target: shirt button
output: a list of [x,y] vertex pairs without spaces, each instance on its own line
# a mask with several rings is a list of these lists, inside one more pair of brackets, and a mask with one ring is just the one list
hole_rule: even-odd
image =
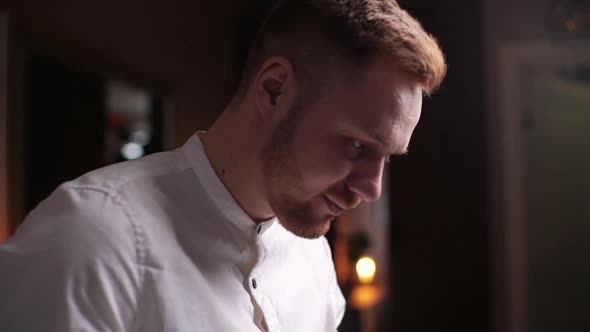
[[257,288],[257,284],[256,279],[252,279],[252,286],[255,290]]

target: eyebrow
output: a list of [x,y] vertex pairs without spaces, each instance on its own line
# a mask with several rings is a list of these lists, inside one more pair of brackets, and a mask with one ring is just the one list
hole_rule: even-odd
[[387,149],[382,149],[388,145],[377,135],[379,134],[369,133],[359,131],[359,133],[353,136],[359,136],[359,140],[360,140],[373,149],[380,150],[385,152],[387,156],[402,156],[408,154],[408,147],[406,146],[403,150],[394,152],[387,152]]
[[[342,128],[349,136],[355,137],[362,141],[366,144],[373,145],[378,145],[381,147],[387,147],[386,143],[379,134],[371,131],[368,131],[357,124],[353,124]],[[402,149],[404,150],[388,153],[388,155],[397,156],[402,156],[408,154],[408,145]],[[384,151],[388,151],[385,148]]]
[[[383,146],[387,146],[386,142],[377,134],[372,133],[368,135],[372,140],[379,143]],[[402,151],[398,152],[391,153],[390,155],[398,156],[407,155],[409,151],[407,145]]]

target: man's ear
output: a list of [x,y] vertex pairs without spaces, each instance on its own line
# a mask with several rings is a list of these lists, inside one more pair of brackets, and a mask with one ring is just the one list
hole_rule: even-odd
[[285,57],[273,57],[266,60],[261,67],[255,81],[255,95],[257,108],[263,118],[267,118],[273,116],[280,115],[282,110],[288,110],[295,94],[294,74],[292,65]]

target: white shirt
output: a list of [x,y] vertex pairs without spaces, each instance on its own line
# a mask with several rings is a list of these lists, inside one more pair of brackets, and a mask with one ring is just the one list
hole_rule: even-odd
[[31,212],[14,236],[0,247],[0,329],[8,331],[192,331],[239,332],[260,331],[335,331],[343,316],[345,302],[336,280],[330,249],[325,238],[309,240],[296,237],[275,220],[257,226],[236,203],[213,170],[196,134],[182,148],[99,169],[61,186]]

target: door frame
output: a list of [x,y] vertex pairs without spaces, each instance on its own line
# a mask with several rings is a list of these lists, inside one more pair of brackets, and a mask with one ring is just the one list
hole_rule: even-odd
[[524,106],[520,86],[520,67],[529,64],[548,64],[555,65],[585,62],[584,54],[590,54],[590,43],[580,42],[573,44],[566,43],[560,44],[548,41],[531,41],[529,42],[508,43],[499,49],[500,89],[500,103],[495,115],[496,123],[491,122],[490,129],[493,135],[497,149],[489,149],[500,153],[490,157],[497,171],[492,178],[493,182],[498,184],[492,197],[497,198],[495,204],[498,213],[493,224],[494,244],[496,248],[495,267],[498,272],[496,276],[500,278],[496,309],[502,311],[497,313],[500,317],[497,331],[514,332],[528,332],[527,256],[526,200],[524,184],[524,171],[522,130],[523,126],[522,110]]

